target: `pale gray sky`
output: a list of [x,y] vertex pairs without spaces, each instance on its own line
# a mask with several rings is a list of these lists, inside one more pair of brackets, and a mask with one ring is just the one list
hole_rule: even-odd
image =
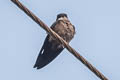
[[[19,0],[25,5],[49,26],[56,20],[56,15],[60,13],[67,13],[70,20],[75,26],[76,30],[76,34],[74,38],[71,42],[70,45],[74,48],[92,64],[106,76],[110,80],[120,80],[120,62],[119,64],[120,58],[120,1],[118,0],[58,0],[28,0]],[[9,0],[0,0],[0,76],[0,80],[101,80],[98,78],[78,60],[66,50],[63,51],[55,60],[45,67],[40,70],[37,70],[33,68],[33,66],[35,62],[38,55],[40,49],[46,36],[47,35],[45,31],[41,28],[24,13],[15,5]]]

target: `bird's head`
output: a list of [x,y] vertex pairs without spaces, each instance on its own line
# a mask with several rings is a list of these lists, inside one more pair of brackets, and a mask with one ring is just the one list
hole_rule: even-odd
[[57,15],[57,19],[55,20],[58,20],[67,19],[67,17],[68,19],[67,14],[63,13],[61,13]]

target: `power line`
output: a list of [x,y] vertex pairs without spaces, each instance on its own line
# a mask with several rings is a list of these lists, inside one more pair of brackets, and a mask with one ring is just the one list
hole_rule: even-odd
[[84,58],[76,51],[74,50],[76,49],[74,49],[64,40],[56,33],[45,24],[36,16],[29,10],[21,3],[17,0],[10,0],[15,4],[22,10],[33,20],[41,27],[49,34],[52,36],[62,44],[63,44],[66,49],[71,53],[79,60],[88,68],[98,77],[102,80],[108,80],[106,77],[93,66]]

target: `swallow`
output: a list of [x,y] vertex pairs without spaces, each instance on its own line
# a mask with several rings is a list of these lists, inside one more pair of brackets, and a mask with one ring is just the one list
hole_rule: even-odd
[[[47,65],[52,61],[64,50],[64,46],[61,44],[55,39],[50,35],[48,34],[39,53],[38,57],[34,66],[34,68],[40,69]],[[56,20],[52,25],[50,28],[54,31],[67,42],[69,43],[73,38],[75,33],[75,29],[74,25],[72,25],[67,16],[68,15],[64,13],[60,13],[59,15],[58,13]]]

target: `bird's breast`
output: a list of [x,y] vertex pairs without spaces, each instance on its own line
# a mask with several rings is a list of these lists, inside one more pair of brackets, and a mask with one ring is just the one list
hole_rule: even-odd
[[60,23],[59,21],[59,25],[58,23],[56,27],[58,28],[54,31],[65,40],[68,42],[73,38],[74,34],[74,30],[73,25],[69,22],[65,22],[61,21]]

